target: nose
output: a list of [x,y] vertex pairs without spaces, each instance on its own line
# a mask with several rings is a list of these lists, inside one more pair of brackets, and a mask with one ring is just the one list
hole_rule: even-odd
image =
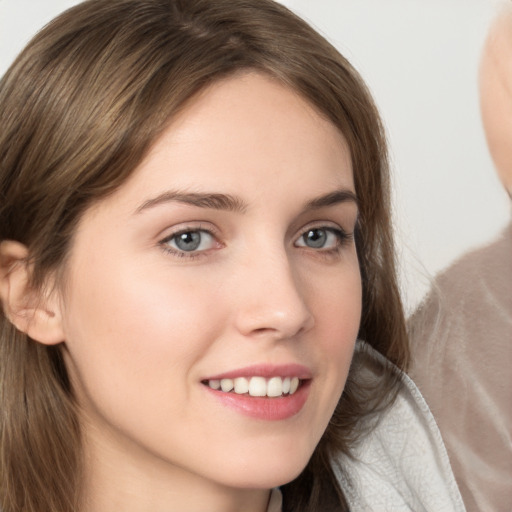
[[257,258],[251,258],[243,267],[236,281],[237,292],[235,293],[236,325],[238,331],[245,336],[270,338],[278,340],[296,337],[299,333],[309,331],[314,326],[314,317],[308,305],[307,286],[302,281],[290,262],[285,250],[281,252],[272,254],[260,252]]

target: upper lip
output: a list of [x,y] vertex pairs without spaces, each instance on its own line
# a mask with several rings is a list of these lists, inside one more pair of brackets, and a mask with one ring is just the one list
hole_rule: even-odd
[[312,371],[304,365],[292,363],[293,364],[274,365],[266,364],[257,364],[238,369],[232,370],[218,374],[206,377],[204,380],[212,380],[233,379],[241,377],[250,377],[257,376],[266,378],[279,377],[297,377],[302,380],[312,379]]

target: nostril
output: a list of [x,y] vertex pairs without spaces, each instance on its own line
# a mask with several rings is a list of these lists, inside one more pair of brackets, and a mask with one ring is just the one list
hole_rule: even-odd
[[254,335],[255,334],[257,335],[260,334],[266,334],[266,333],[275,331],[278,329],[270,328],[263,327],[261,328],[257,328],[252,331]]

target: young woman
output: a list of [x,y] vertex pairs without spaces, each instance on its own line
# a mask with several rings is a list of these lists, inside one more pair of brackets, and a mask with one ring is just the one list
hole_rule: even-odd
[[362,80],[343,57],[304,22],[271,0],[89,0],[64,13],[39,33],[16,60],[0,84],[0,295],[3,307],[0,346],[1,401],[0,496],[2,511],[211,511],[426,510],[463,510],[438,432],[414,387],[400,373],[409,360],[403,315],[396,282],[389,212],[389,189],[385,142],[377,113]]

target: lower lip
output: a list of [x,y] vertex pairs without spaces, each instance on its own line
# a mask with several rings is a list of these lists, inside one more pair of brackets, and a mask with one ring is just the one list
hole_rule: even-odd
[[310,384],[311,380],[301,382],[301,385],[293,395],[287,395],[272,398],[266,397],[252,397],[246,394],[242,395],[231,392],[222,392],[205,386],[206,390],[210,392],[214,397],[224,405],[246,416],[263,420],[272,421],[285,420],[294,416],[299,413],[305,404],[309,395]]

